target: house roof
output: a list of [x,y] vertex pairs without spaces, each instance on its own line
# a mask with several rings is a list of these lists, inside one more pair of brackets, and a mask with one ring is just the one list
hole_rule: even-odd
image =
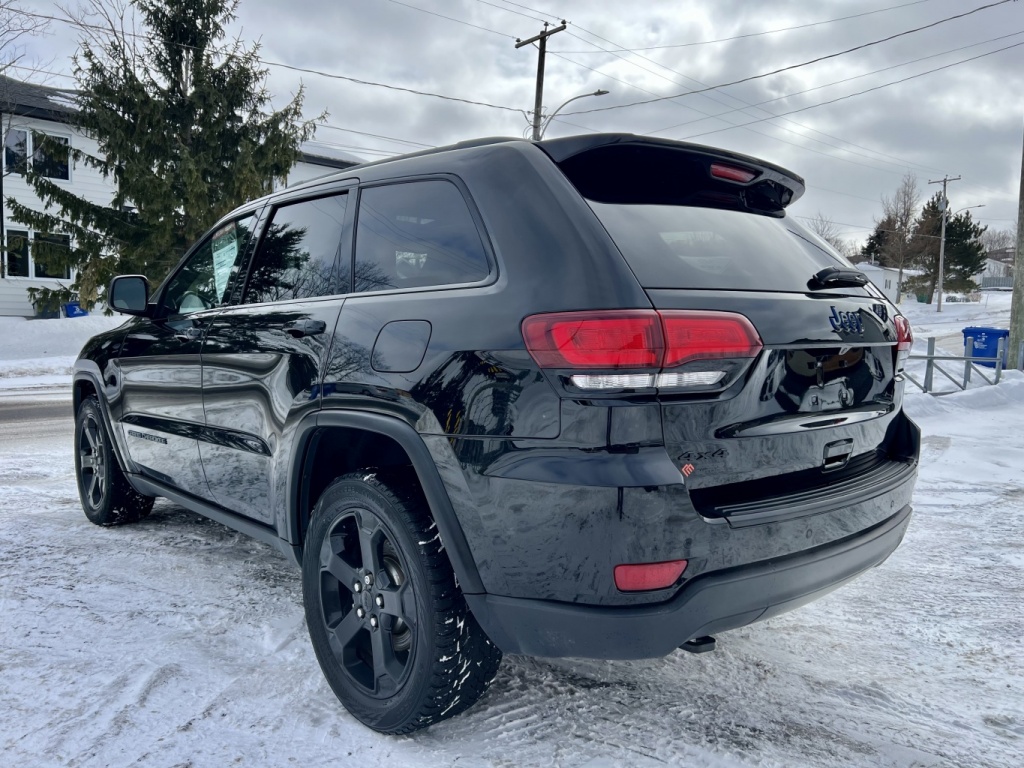
[[363,159],[325,143],[309,140],[302,143],[300,148],[302,161],[311,164],[330,168],[345,169],[365,162]]
[[77,92],[72,89],[58,88],[23,82],[0,74],[0,110],[17,115],[61,122],[69,122],[71,117],[77,112],[76,102]]

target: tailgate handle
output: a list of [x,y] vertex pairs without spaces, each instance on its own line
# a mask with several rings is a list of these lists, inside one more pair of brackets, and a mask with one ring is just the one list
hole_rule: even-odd
[[825,445],[822,468],[826,471],[829,471],[841,468],[847,464],[853,452],[853,438],[848,438],[830,443]]

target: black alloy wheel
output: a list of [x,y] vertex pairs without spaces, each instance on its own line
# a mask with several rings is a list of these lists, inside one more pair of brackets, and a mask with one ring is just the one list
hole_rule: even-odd
[[139,493],[130,486],[119,465],[104,423],[98,400],[95,396],[89,396],[82,401],[76,415],[75,442],[75,458],[77,482],[82,506],[88,519],[98,525],[107,526],[135,522],[147,516],[152,510],[154,499]]
[[336,479],[324,492],[316,504],[303,549],[303,586],[306,617],[311,640],[323,673],[340,701],[357,719],[379,732],[396,734],[414,731],[464,711],[482,696],[497,671],[502,655],[481,630],[466,605],[426,503],[410,472],[361,472]]
[[386,698],[397,692],[408,677],[414,652],[416,609],[414,591],[385,523],[370,510],[352,509],[334,523],[320,547],[321,619],[328,630],[332,651],[343,663],[343,668],[350,681],[367,695],[376,698]]

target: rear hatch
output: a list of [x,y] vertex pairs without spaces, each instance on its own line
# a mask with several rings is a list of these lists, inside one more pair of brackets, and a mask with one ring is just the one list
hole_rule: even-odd
[[[841,255],[785,213],[785,207],[803,192],[803,180],[785,170],[748,157],[679,143],[618,136],[613,141],[587,146],[585,137],[546,149],[591,206],[645,290],[660,319],[665,352],[661,374],[631,394],[652,397],[661,404],[664,444],[683,475],[694,505],[702,515],[740,526],[806,515],[878,494],[904,481],[914,468],[899,412],[897,344],[910,333],[901,317],[898,330],[892,306]],[[746,320],[753,326],[749,348],[700,337],[705,332],[743,335]]]

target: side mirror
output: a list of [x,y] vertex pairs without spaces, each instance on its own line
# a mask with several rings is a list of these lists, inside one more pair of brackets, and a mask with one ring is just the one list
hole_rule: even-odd
[[108,306],[119,313],[131,315],[148,315],[148,308],[149,288],[147,279],[140,275],[124,275],[113,278],[108,291]]

